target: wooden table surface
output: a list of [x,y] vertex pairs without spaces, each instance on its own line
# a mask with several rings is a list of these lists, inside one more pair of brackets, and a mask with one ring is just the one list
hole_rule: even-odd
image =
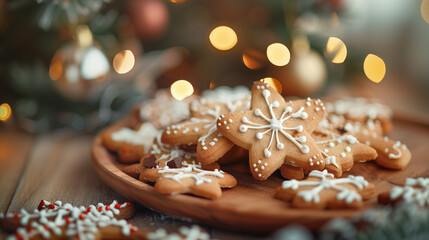
[[[52,201],[58,200],[76,205],[84,205],[95,204],[99,202],[108,203],[114,200],[125,201],[125,199],[102,182],[92,167],[90,150],[93,136],[89,135],[78,135],[67,131],[38,135],[33,135],[16,130],[11,127],[0,127],[0,212],[4,213],[12,211],[17,211],[22,208],[29,210],[36,208],[42,199]],[[180,219],[156,212],[138,205],[138,210],[131,222],[144,230],[155,230],[160,227],[173,231],[184,225],[193,225],[191,221],[184,219]],[[265,239],[261,237],[248,236],[212,229],[206,226],[202,226],[216,239]],[[0,231],[0,239],[4,239],[6,235]]]

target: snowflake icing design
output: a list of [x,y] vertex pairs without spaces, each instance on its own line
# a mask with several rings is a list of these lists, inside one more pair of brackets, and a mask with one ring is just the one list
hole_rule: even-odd
[[339,200],[344,200],[348,205],[354,201],[362,201],[361,195],[355,191],[339,185],[337,184],[353,184],[356,188],[361,189],[368,186],[368,182],[361,176],[354,176],[350,175],[346,178],[341,178],[335,179],[333,174],[328,173],[327,170],[320,171],[314,170],[309,174],[309,177],[313,177],[320,178],[320,181],[307,181],[287,180],[282,183],[282,188],[295,190],[302,186],[315,186],[310,190],[306,190],[300,191],[296,194],[301,197],[307,202],[313,201],[315,203],[320,203],[320,198],[319,193],[326,189],[333,189],[338,191],[336,198]]
[[255,109],[254,115],[265,120],[268,124],[261,124],[252,122],[246,117],[242,117],[242,121],[244,124],[240,125],[239,130],[242,132],[246,132],[250,129],[265,130],[260,132],[256,133],[256,139],[262,140],[265,134],[271,132],[271,135],[269,145],[264,149],[264,153],[265,157],[271,157],[271,150],[274,138],[276,141],[276,147],[280,150],[286,146],[279,139],[279,134],[281,134],[293,143],[299,148],[302,153],[309,153],[309,147],[305,144],[304,144],[307,140],[305,136],[299,136],[295,138],[289,133],[286,131],[291,131],[302,132],[305,128],[301,125],[292,127],[284,126],[284,122],[289,119],[293,118],[308,119],[308,114],[304,111],[304,107],[302,107],[298,110],[292,113],[292,107],[289,106],[285,108],[280,118],[277,118],[272,108],[278,108],[281,104],[277,101],[270,103],[269,98],[271,94],[269,90],[266,89],[261,92],[269,109],[270,113],[270,117],[264,115],[260,109]]
[[425,205],[429,207],[429,178],[416,178],[418,179],[411,178],[407,178],[404,187],[395,186],[391,190],[390,195],[390,199],[395,200],[401,197],[404,202],[409,203],[414,203],[419,206],[424,207]]
[[173,180],[179,183],[183,183],[180,180],[184,178],[193,178],[195,181],[195,185],[199,185],[203,183],[210,183],[213,181],[209,178],[206,177],[209,176],[223,178],[224,176],[223,171],[216,169],[212,171],[202,170],[200,164],[196,164],[194,163],[190,164],[186,163],[182,163],[187,167],[181,168],[177,168],[171,169],[166,166],[158,171],[159,173],[164,174],[162,178],[168,178]]

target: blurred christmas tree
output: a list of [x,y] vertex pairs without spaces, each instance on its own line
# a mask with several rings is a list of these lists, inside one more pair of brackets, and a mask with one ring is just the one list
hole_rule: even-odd
[[[199,91],[219,85],[249,85],[255,80],[271,76],[277,84],[283,85],[283,95],[307,95],[316,93],[321,90],[329,74],[323,55],[327,37],[320,33],[338,24],[338,15],[341,11],[342,0],[279,1],[235,0],[170,0],[137,0],[119,1],[97,0],[90,1],[78,0],[19,0],[7,2],[3,0],[0,4],[0,49],[1,103],[6,102],[12,106],[14,119],[19,126],[32,132],[42,132],[53,128],[72,127],[78,130],[93,130],[122,116],[140,101],[150,95],[154,89],[169,87],[175,80],[186,79]],[[333,60],[342,49],[335,48],[325,56]]]

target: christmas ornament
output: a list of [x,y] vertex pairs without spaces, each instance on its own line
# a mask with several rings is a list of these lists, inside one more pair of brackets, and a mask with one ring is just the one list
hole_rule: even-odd
[[287,96],[292,95],[305,97],[315,93],[325,84],[327,74],[327,70],[324,62],[321,56],[316,52],[312,50],[301,52],[292,52],[291,60],[288,66],[279,68],[277,67],[272,67],[269,74],[280,81],[283,86],[283,95]]
[[134,26],[137,33],[141,38],[142,41],[147,42],[153,41],[157,39],[162,36],[166,29],[168,25],[169,21],[169,13],[165,4],[163,1],[155,0],[134,0],[129,3],[128,10],[131,21]]
[[110,70],[110,65],[105,55],[101,50],[101,49],[93,45],[85,46],[78,43],[73,43],[65,46],[57,51],[52,59],[50,66],[49,73],[50,76],[61,95],[70,100],[83,100],[92,95],[100,91],[104,85],[103,82]]

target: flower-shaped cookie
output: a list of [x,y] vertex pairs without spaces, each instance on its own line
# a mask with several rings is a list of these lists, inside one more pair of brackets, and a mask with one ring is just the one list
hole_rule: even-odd
[[320,171],[315,170],[311,172],[306,180],[288,180],[283,182],[281,187],[276,190],[276,198],[277,198],[287,201],[292,201],[292,206],[298,208],[317,208],[321,209],[328,208],[358,208],[362,207],[362,199],[369,199],[374,195],[375,191],[374,186],[366,181],[363,177],[350,175],[346,178],[336,178],[326,170]]
[[286,102],[281,95],[268,84],[259,81],[254,83],[252,89],[251,110],[222,115],[218,120],[218,130],[226,137],[237,145],[249,150],[250,169],[255,179],[262,180],[266,179],[286,162],[305,169],[323,169],[325,164],[321,153],[316,143],[310,135],[317,126],[324,114],[324,107],[322,101],[309,99],[305,100],[299,100]]

